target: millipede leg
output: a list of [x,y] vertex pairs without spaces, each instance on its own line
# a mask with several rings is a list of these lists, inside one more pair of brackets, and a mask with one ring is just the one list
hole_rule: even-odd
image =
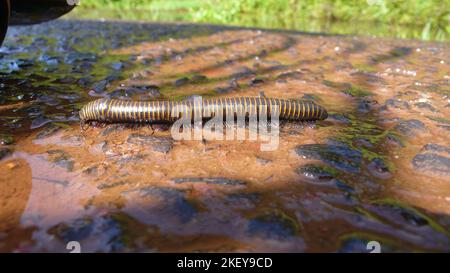
[[150,129],[150,131],[152,135],[154,134],[156,130],[155,129],[154,124],[150,123],[145,123],[144,127],[145,126],[149,131]]
[[86,126],[87,128],[86,122],[83,120],[81,120],[80,123],[80,129],[82,132],[86,131]]
[[305,123],[308,128],[312,128],[312,129],[316,128],[316,121],[312,120],[313,121],[306,121]]

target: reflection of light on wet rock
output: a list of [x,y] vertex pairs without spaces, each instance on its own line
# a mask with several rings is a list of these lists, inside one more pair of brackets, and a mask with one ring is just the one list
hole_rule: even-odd
[[13,158],[18,158],[26,160],[31,169],[32,175],[32,186],[27,205],[25,210],[21,218],[21,225],[25,227],[36,227],[33,237],[37,242],[35,251],[40,249],[61,252],[65,252],[65,244],[52,242],[52,237],[47,234],[47,229],[62,222],[67,222],[77,218],[87,213],[84,207],[83,202],[99,192],[95,187],[91,186],[80,176],[78,172],[68,172],[63,168],[56,166],[48,161],[41,155],[32,155],[20,152],[13,153]]
[[320,160],[329,165],[343,171],[354,173],[358,173],[360,169],[360,166],[362,158],[361,152],[351,149],[344,145],[311,144],[298,146],[295,150],[298,155],[307,159],[315,159]]
[[319,183],[317,184],[323,183],[330,182],[335,176],[332,172],[321,166],[315,165],[305,165],[298,168],[297,172],[303,176],[308,180],[315,182]]
[[412,161],[412,164],[415,170],[425,173],[429,173],[435,175],[440,175],[447,180],[449,178],[448,174],[450,173],[450,158],[443,156],[435,154],[425,154],[419,154],[414,157]]

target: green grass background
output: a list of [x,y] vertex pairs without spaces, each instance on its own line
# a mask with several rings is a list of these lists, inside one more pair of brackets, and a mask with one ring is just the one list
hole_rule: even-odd
[[413,38],[427,40],[448,40],[450,31],[450,0],[305,0],[81,0],[76,12],[77,16],[93,17],[103,15],[110,19],[152,20],[167,21],[184,21],[247,26],[295,29],[309,31],[319,31],[323,30],[334,33],[351,34],[361,34],[368,33],[383,36],[392,36],[402,38]]

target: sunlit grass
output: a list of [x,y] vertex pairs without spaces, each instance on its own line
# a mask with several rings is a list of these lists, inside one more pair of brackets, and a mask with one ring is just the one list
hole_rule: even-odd
[[324,31],[341,34],[371,34],[379,36],[392,36],[400,38],[413,38],[427,40],[448,40],[450,36],[450,6],[447,1],[433,0],[426,1],[418,0],[400,1],[388,0],[265,0],[81,0],[81,8],[84,12],[94,8],[108,10],[109,14],[108,18],[113,17],[122,19],[175,21],[184,21],[259,27],[295,29],[299,30],[320,32]]
[[176,10],[184,10],[196,8],[200,8],[205,1],[199,0],[80,0],[81,6],[88,8],[95,8],[118,9],[131,9],[150,10],[148,11],[157,10],[171,11]]

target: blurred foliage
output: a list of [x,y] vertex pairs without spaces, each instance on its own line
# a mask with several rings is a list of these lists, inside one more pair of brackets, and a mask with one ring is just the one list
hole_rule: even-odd
[[[140,14],[138,19],[153,18],[163,21],[166,13],[169,21],[173,19],[187,21],[262,27],[294,29],[308,31],[322,31],[343,34],[362,34],[367,33],[384,36],[393,36],[401,38],[417,38],[425,40],[448,40],[450,35],[450,0],[310,0],[81,0],[81,7],[110,9],[120,16],[121,12],[134,20],[137,15],[130,14],[129,10],[140,10],[135,14]],[[145,11],[152,13],[144,17]],[[362,30],[358,30],[359,26]]]
[[199,8],[209,0],[157,0],[80,0],[81,6],[88,8],[95,8],[118,9],[124,9],[165,10],[174,10]]

